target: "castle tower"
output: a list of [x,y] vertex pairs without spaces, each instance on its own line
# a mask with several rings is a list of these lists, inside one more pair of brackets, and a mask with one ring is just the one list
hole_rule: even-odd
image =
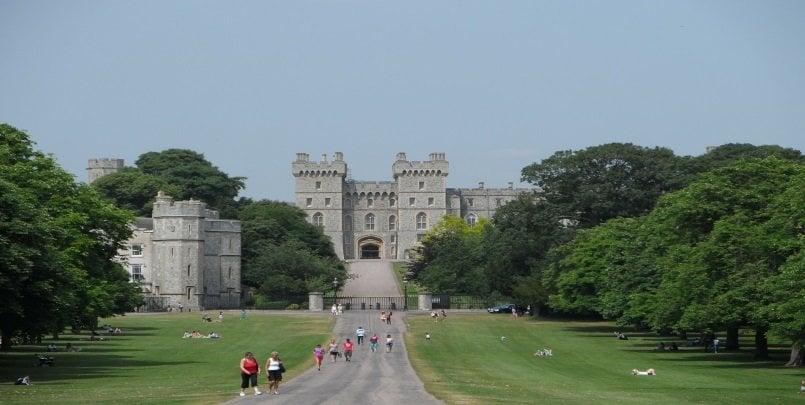
[[[416,245],[420,238],[431,229],[447,213],[446,186],[446,178],[449,173],[449,165],[444,153],[430,153],[428,161],[407,161],[404,153],[398,153],[397,160],[392,166],[393,177],[397,184],[399,229],[399,246],[408,247]],[[403,251],[398,253],[398,258],[405,259],[407,253]]]
[[331,238],[334,247],[339,257],[344,257],[343,220],[346,211],[352,207],[345,207],[344,192],[347,173],[347,165],[341,152],[334,152],[332,163],[327,161],[327,155],[322,155],[320,162],[313,162],[307,153],[297,153],[296,159],[292,164],[292,171],[295,178],[295,200],[296,206],[304,210],[312,224],[322,227],[325,234]]
[[190,200],[174,202],[172,198],[160,192],[153,206],[153,246],[154,260],[152,261],[153,293],[158,296],[171,296],[171,305],[175,307],[181,304],[186,309],[199,310],[205,306],[203,298],[205,294],[204,287],[204,222],[207,211],[203,202]]
[[99,159],[89,159],[87,171],[88,177],[88,184],[90,184],[97,180],[97,179],[106,175],[114,173],[124,168],[124,159],[117,159],[101,158]]

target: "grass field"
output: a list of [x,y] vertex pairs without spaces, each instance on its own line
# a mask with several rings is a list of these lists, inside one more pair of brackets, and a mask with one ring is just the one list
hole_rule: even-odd
[[[413,365],[429,391],[449,404],[588,404],[592,403],[671,404],[690,403],[709,404],[781,404],[805,401],[797,391],[804,370],[783,368],[787,353],[783,348],[775,352],[771,362],[752,362],[751,352],[713,354],[682,346],[680,352],[656,352],[651,349],[659,342],[671,343],[667,338],[631,333],[628,342],[615,339],[610,323],[544,321],[485,314],[451,314],[445,322],[436,323],[427,316],[410,316],[406,342]],[[310,348],[329,339],[332,321],[326,317],[293,312],[285,313],[252,313],[242,322],[235,313],[228,314],[223,323],[201,323],[199,313],[132,315],[101,321],[122,328],[125,334],[100,342],[89,342],[86,334],[80,336],[64,335],[57,343],[61,349],[70,341],[83,351],[76,353],[57,352],[55,367],[35,367],[35,353],[43,353],[49,338],[40,345],[17,345],[11,353],[0,353],[0,404],[119,402],[124,403],[151,403],[216,404],[235,398],[239,383],[238,362],[246,350],[255,352],[263,364],[269,352],[279,350],[288,369],[286,380],[311,367]],[[218,331],[222,339],[180,339],[184,330]],[[630,369],[656,368],[656,377],[632,377]],[[14,386],[13,380],[24,373],[30,373],[34,386]],[[532,352],[550,346],[553,357],[534,357]],[[745,348],[750,348],[751,335],[746,336]],[[427,331],[433,336],[431,342],[423,339]]]
[[[406,341],[412,362],[428,391],[449,404],[488,404],[499,403],[522,404],[579,404],[602,403],[635,404],[750,404],[801,403],[805,398],[798,393],[803,370],[782,368],[788,354],[781,349],[771,362],[753,362],[751,352],[706,354],[701,347],[681,347],[679,352],[659,352],[652,350],[661,340],[668,344],[670,340],[652,335],[629,334],[629,340],[621,341],[614,337],[615,328],[607,323],[540,321],[497,314],[450,315],[445,322],[436,323],[428,317],[410,317]],[[656,368],[657,377],[635,377],[629,372],[634,369]],[[547,347],[552,349],[553,357],[534,357],[533,352]],[[745,346],[749,349],[752,336],[746,336]],[[423,339],[427,331],[433,336],[429,342]]]
[[[34,353],[42,353],[51,339],[47,339],[40,345],[17,345],[11,353],[0,353],[0,403],[87,403],[92,402],[216,404],[233,399],[239,391],[240,378],[238,364],[246,350],[254,352],[263,367],[267,356],[274,350],[278,350],[288,371],[285,376],[291,378],[311,365],[309,353],[315,345],[328,339],[333,324],[329,318],[320,316],[250,313],[245,320],[240,320],[236,313],[227,314],[223,322],[201,323],[199,313],[184,313],[132,315],[101,321],[122,328],[124,333],[104,341],[88,341],[86,333],[82,336],[64,335],[56,342],[62,351],[69,341],[83,350],[75,353],[52,353],[56,359],[55,367],[33,367],[36,360]],[[184,330],[199,330],[205,334],[214,331],[221,335],[221,339],[181,339]],[[34,383],[30,386],[15,386],[10,383],[24,373],[30,374]],[[260,385],[267,384],[262,376]]]

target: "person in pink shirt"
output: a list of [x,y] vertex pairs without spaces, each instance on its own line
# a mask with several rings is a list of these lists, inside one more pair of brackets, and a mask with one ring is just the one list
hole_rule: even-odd
[[344,355],[346,363],[347,362],[351,362],[351,359],[353,351],[353,344],[349,338],[347,338],[343,344]]

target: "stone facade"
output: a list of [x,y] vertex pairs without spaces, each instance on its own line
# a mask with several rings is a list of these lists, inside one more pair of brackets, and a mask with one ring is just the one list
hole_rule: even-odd
[[[207,209],[204,203],[197,201],[176,201],[160,192],[153,206],[152,218],[136,218],[133,228],[133,235],[127,244],[127,249],[121,250],[118,257],[131,274],[132,281],[139,282],[149,310],[174,309],[193,310],[239,308],[241,297],[241,226],[239,221],[220,219],[217,211]],[[124,159],[101,158],[88,160],[88,182],[92,183],[99,178],[124,168]]]
[[194,310],[239,308],[241,291],[241,230],[239,221],[219,219],[216,211],[210,210],[200,201],[176,201],[160,192],[153,206],[152,218],[138,218],[133,225],[134,235],[128,242],[128,249],[119,251],[119,260],[128,268],[133,281],[139,282],[146,300],[153,306],[175,309]]
[[310,222],[323,228],[325,234],[330,237],[340,259],[368,259],[375,258],[401,260],[409,258],[410,251],[428,231],[446,215],[455,215],[473,224],[481,217],[490,218],[498,208],[527,190],[514,188],[511,182],[507,188],[489,189],[480,182],[478,188],[447,188],[446,178],[449,173],[449,165],[444,153],[430,153],[428,161],[408,161],[404,153],[398,153],[392,168],[392,181],[355,181],[348,178],[348,168],[341,152],[336,152],[330,162],[324,154],[319,162],[311,161],[308,153],[298,153],[292,165],[292,172],[295,179],[295,204],[306,212]]

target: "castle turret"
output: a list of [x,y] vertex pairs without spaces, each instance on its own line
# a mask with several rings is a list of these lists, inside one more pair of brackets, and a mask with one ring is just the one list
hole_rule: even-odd
[[88,177],[88,184],[90,184],[97,180],[97,179],[106,175],[114,173],[124,168],[124,160],[122,159],[98,158],[100,159],[89,159],[87,171]]
[[330,163],[327,158],[325,153],[319,162],[311,162],[308,153],[297,153],[296,159],[292,164],[292,169],[295,180],[295,205],[306,212],[310,222],[323,228],[324,233],[330,237],[339,256],[343,258],[343,225],[344,209],[343,196],[347,173],[347,165],[341,152],[335,152]]

